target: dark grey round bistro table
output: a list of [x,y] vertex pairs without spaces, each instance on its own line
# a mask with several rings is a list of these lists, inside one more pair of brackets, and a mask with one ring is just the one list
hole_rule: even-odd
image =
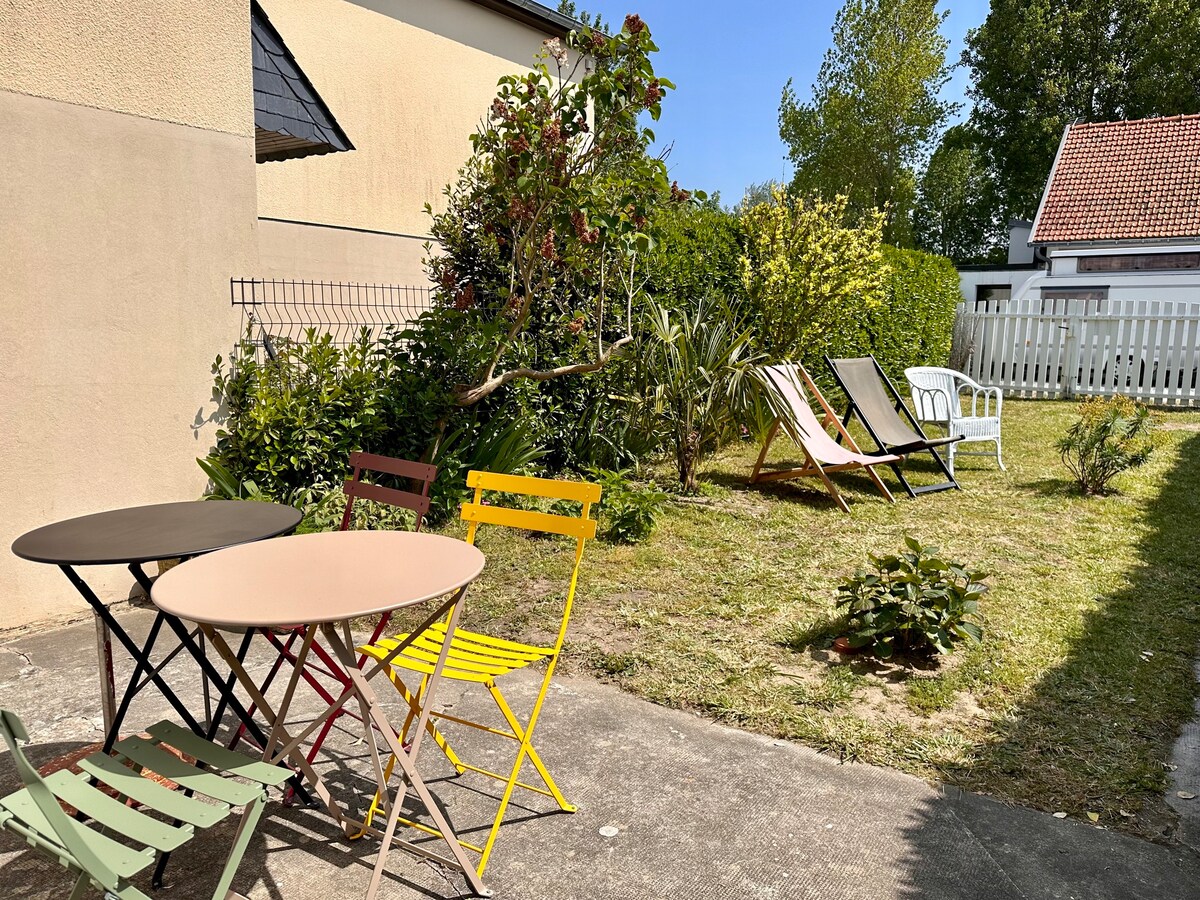
[[[233,678],[218,674],[188,624],[159,609],[145,642],[140,647],[75,569],[88,566],[125,565],[149,597],[152,582],[142,565],[156,560],[185,559],[232,546],[266,539],[292,532],[300,522],[301,512],[291,507],[272,503],[215,500],[167,503],[112,510],[49,524],[24,534],[12,544],[12,552],[23,559],[58,566],[91,607],[96,618],[107,753],[116,740],[131,700],[147,685],[153,683],[189,727],[198,735],[212,739],[227,704],[260,744],[266,737],[232,692]],[[206,680],[214,685],[220,698],[217,712],[207,727],[201,725],[163,677],[161,669],[182,649],[193,655]],[[116,707],[111,638],[115,637],[135,661],[135,668],[121,701]],[[165,623],[181,643],[157,666],[150,658]]]

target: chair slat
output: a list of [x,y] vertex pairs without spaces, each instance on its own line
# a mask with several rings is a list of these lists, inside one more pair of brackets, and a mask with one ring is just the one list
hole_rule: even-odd
[[563,516],[535,511],[519,510],[480,504],[469,503],[462,506],[461,519],[471,522],[500,525],[533,531],[551,533],[573,537],[590,539],[595,537],[597,524],[596,520]]
[[[513,666],[507,665],[500,661],[493,660],[487,661],[469,659],[456,655],[452,648],[448,655],[446,666],[454,669],[491,675],[501,675],[513,670]],[[422,663],[431,665],[436,664],[440,649],[436,650],[419,647],[416,643],[408,647],[396,659],[399,664],[404,664],[401,660],[415,660]]]
[[[67,826],[77,833],[82,841],[92,853],[120,877],[131,877],[154,862],[154,850],[147,848],[141,852],[122,844],[68,817]],[[53,827],[26,790],[23,789],[0,800],[0,805],[7,809],[30,829],[52,843],[57,844]],[[63,856],[70,859],[70,854],[63,850]]]
[[430,504],[429,498],[412,492],[392,488],[361,481],[345,480],[344,485],[344,492],[347,497],[354,497],[371,500],[409,509],[424,515],[428,513]]
[[349,464],[351,468],[360,468],[375,472],[379,472],[420,481],[433,481],[436,477],[438,469],[434,465],[358,451],[350,454]]
[[272,787],[278,786],[293,776],[292,772],[284,767],[273,765],[225,748],[199,737],[189,730],[175,723],[163,721],[146,729],[152,736],[211,767]]
[[219,801],[232,805],[239,806],[248,803],[261,795],[261,786],[242,784],[225,779],[216,774],[200,770],[138,736],[132,736],[117,743],[114,749],[121,755],[185,788],[199,792]]
[[150,780],[112,757],[98,752],[80,761],[79,765],[82,770],[118,792],[153,810],[199,828],[208,828],[226,818],[228,814],[227,808],[207,804]]
[[93,819],[100,825],[162,852],[169,852],[181,846],[192,837],[192,827],[179,828],[153,818],[119,801],[91,785],[86,775],[76,775],[61,769],[44,780],[56,797]]
[[552,499],[560,499],[592,503],[598,502],[602,491],[599,485],[587,482],[576,482],[496,473],[473,470],[468,473],[467,483],[469,487],[512,493],[532,495]]
[[[493,675],[486,673],[474,672],[456,669],[448,664],[443,668],[442,676],[452,680],[483,683],[493,680]],[[435,668],[435,663],[428,663],[407,656],[403,653],[393,659],[392,666],[420,674],[432,674]],[[382,659],[387,653],[379,646],[367,646],[359,649],[363,652],[378,659]]]
[[[460,628],[456,628],[453,641],[468,644],[473,644],[514,655],[526,656],[531,659],[541,659],[554,653],[553,647],[544,647],[498,638]],[[432,627],[431,631],[445,633],[445,623],[439,622]]]

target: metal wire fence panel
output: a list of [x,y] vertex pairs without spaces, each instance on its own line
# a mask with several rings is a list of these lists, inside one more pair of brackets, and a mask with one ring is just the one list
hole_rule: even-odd
[[432,306],[432,292],[429,286],[420,286],[272,279],[231,279],[231,303],[243,309],[243,333],[253,321],[253,339],[261,345],[270,341],[301,340],[310,327],[320,334],[329,334],[337,346],[346,346],[366,328],[375,341],[391,330],[400,330]]

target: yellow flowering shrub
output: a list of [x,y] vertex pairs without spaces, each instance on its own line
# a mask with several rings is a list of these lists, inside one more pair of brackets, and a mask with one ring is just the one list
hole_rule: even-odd
[[785,189],[775,188],[770,201],[757,204],[742,212],[742,223],[747,243],[742,265],[743,282],[752,310],[759,349],[771,359],[796,359],[812,364],[822,353],[855,355],[871,350],[868,329],[870,311],[886,303],[889,269],[884,257],[882,238],[886,214],[876,209],[856,219],[849,215],[847,198],[840,195],[831,200],[790,197]]

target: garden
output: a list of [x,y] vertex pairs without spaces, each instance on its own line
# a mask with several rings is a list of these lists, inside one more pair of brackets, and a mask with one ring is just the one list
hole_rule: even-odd
[[[821,363],[822,356],[874,356],[893,379],[913,365],[946,365],[953,357],[959,281],[950,259],[895,245],[889,208],[862,210],[843,194],[826,197],[773,187],[733,207],[669,181],[664,160],[650,154],[651,129],[673,84],[654,72],[649,28],[634,15],[612,36],[587,28],[547,45],[533,73],[506,78],[472,142],[474,153],[432,217],[428,267],[436,304],[416,320],[342,346],[315,330],[301,341],[264,341],[253,324],[233,357],[214,363],[214,396],[225,422],[205,467],[215,495],[286,502],[303,510],[305,531],[339,527],[347,457],[360,450],[437,465],[428,527],[457,536],[469,469],[600,482],[602,539],[588,548],[565,664],[663,704],[819,748],[841,758],[879,764],[1149,837],[1165,835],[1171,820],[1162,799],[1172,738],[1189,715],[1195,688],[1190,661],[1200,635],[1189,552],[1196,546],[1200,413],[1148,411],[1122,399],[1084,404],[1008,400],[1003,410],[1007,473],[988,460],[960,463],[961,489],[884,503],[860,473],[837,478],[852,507],[848,517],[811,483],[746,484],[778,409],[757,371],[779,361],[803,363],[837,410],[846,406]],[[467,625],[522,641],[545,641],[557,628],[567,563],[548,540],[490,533],[479,538],[490,565],[464,614]],[[405,528],[408,513],[359,502],[355,528]],[[780,441],[770,462],[800,464],[800,449]],[[938,476],[914,456],[905,471],[917,482]]]

